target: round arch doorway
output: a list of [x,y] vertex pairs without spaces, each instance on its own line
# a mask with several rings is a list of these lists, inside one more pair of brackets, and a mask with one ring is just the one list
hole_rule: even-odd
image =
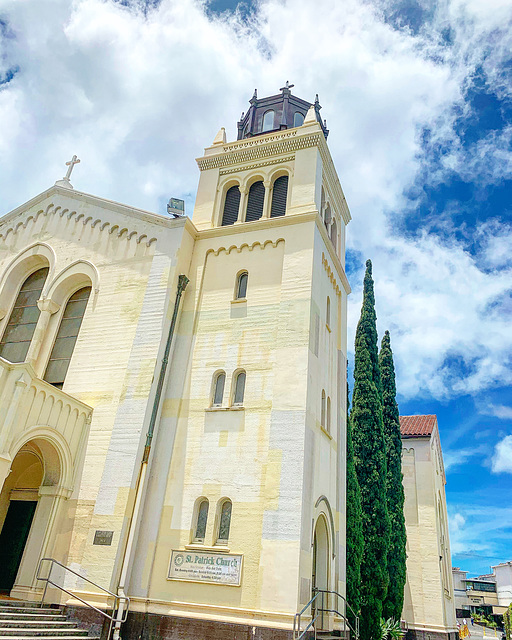
[[[314,532],[313,545],[312,590],[313,588],[313,596],[318,590],[323,591],[329,590],[329,538],[326,519],[322,514],[317,520]],[[328,593],[323,596],[319,596],[315,602],[313,616],[320,609],[329,609],[329,604]],[[328,620],[329,615],[321,615],[319,619],[320,623],[317,628],[322,629]]]
[[[48,550],[48,544],[51,540],[58,509],[62,468],[60,456],[53,443],[46,438],[37,436],[21,446],[12,460],[10,471],[4,482],[0,495],[0,592],[7,593],[26,599],[31,591],[37,587],[35,576],[40,556]],[[20,589],[28,594],[13,593]]]

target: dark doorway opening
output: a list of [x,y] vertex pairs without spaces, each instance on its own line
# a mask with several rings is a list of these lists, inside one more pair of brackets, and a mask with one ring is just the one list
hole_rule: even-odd
[[37,501],[15,500],[11,500],[9,506],[0,535],[0,591],[6,592],[10,592],[14,584],[35,512]]

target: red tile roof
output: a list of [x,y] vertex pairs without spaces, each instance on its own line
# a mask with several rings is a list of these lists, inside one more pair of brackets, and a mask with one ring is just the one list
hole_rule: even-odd
[[414,415],[412,416],[400,416],[400,425],[402,437],[427,436],[431,435],[437,423],[437,419],[436,415]]

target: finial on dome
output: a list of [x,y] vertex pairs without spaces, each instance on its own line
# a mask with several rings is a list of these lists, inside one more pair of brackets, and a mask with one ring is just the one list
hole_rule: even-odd
[[225,129],[226,128],[222,127],[221,128],[215,137],[213,142],[212,145],[221,145],[226,143],[226,134]]

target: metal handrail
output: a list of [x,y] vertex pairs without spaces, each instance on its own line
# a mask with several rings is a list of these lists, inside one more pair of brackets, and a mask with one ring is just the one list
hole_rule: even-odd
[[[333,590],[323,590],[314,588],[315,594],[303,608],[303,609],[294,616],[293,629],[293,636],[294,640],[302,640],[310,628],[313,626],[316,640],[316,627],[315,622],[321,616],[323,625],[323,613],[334,613],[341,617],[348,626],[350,630],[354,633],[356,640],[359,640],[359,618],[355,613],[343,595]],[[310,621],[301,634],[300,622],[302,614],[309,608],[313,608],[313,605],[319,596],[321,596],[321,607],[318,608],[316,614]],[[341,612],[334,608],[324,608],[324,594],[331,594],[341,599],[344,603],[345,613]],[[347,606],[355,619],[355,630],[346,615]]]
[[[335,595],[343,601],[345,609],[344,613],[339,612],[337,609],[329,609],[325,611],[335,613],[344,619],[348,626],[351,631],[355,634],[356,640],[360,639],[359,638],[359,618],[354,611],[344,596],[336,591],[332,590],[324,590],[325,593],[329,593]],[[347,606],[355,619],[355,630],[352,626],[346,614]]]
[[[315,621],[323,614],[322,609],[318,609],[318,613],[313,617],[305,628],[301,634],[301,626],[300,622],[302,614],[311,606],[321,594],[322,604],[323,607],[323,592],[316,590],[317,592],[303,608],[303,609],[294,615],[293,628],[293,636],[294,640],[302,640],[310,628],[313,627],[315,640],[317,638]],[[299,637],[296,633],[300,633]]]
[[[52,558],[43,557],[39,562],[36,579],[46,582],[40,606],[43,607],[44,602],[49,584],[68,594],[73,598],[78,600],[89,608],[94,610],[110,621],[107,640],[110,638],[113,623],[115,619],[115,614],[119,607],[121,599],[126,602],[123,618],[121,622],[126,622],[130,602],[130,598],[125,596],[120,596],[101,586],[58,561]],[[84,600],[84,599],[51,580],[51,574],[55,564],[59,566],[111,596],[114,600],[113,610],[111,615]],[[46,577],[40,577],[42,566],[44,561],[51,562],[50,568]]]

